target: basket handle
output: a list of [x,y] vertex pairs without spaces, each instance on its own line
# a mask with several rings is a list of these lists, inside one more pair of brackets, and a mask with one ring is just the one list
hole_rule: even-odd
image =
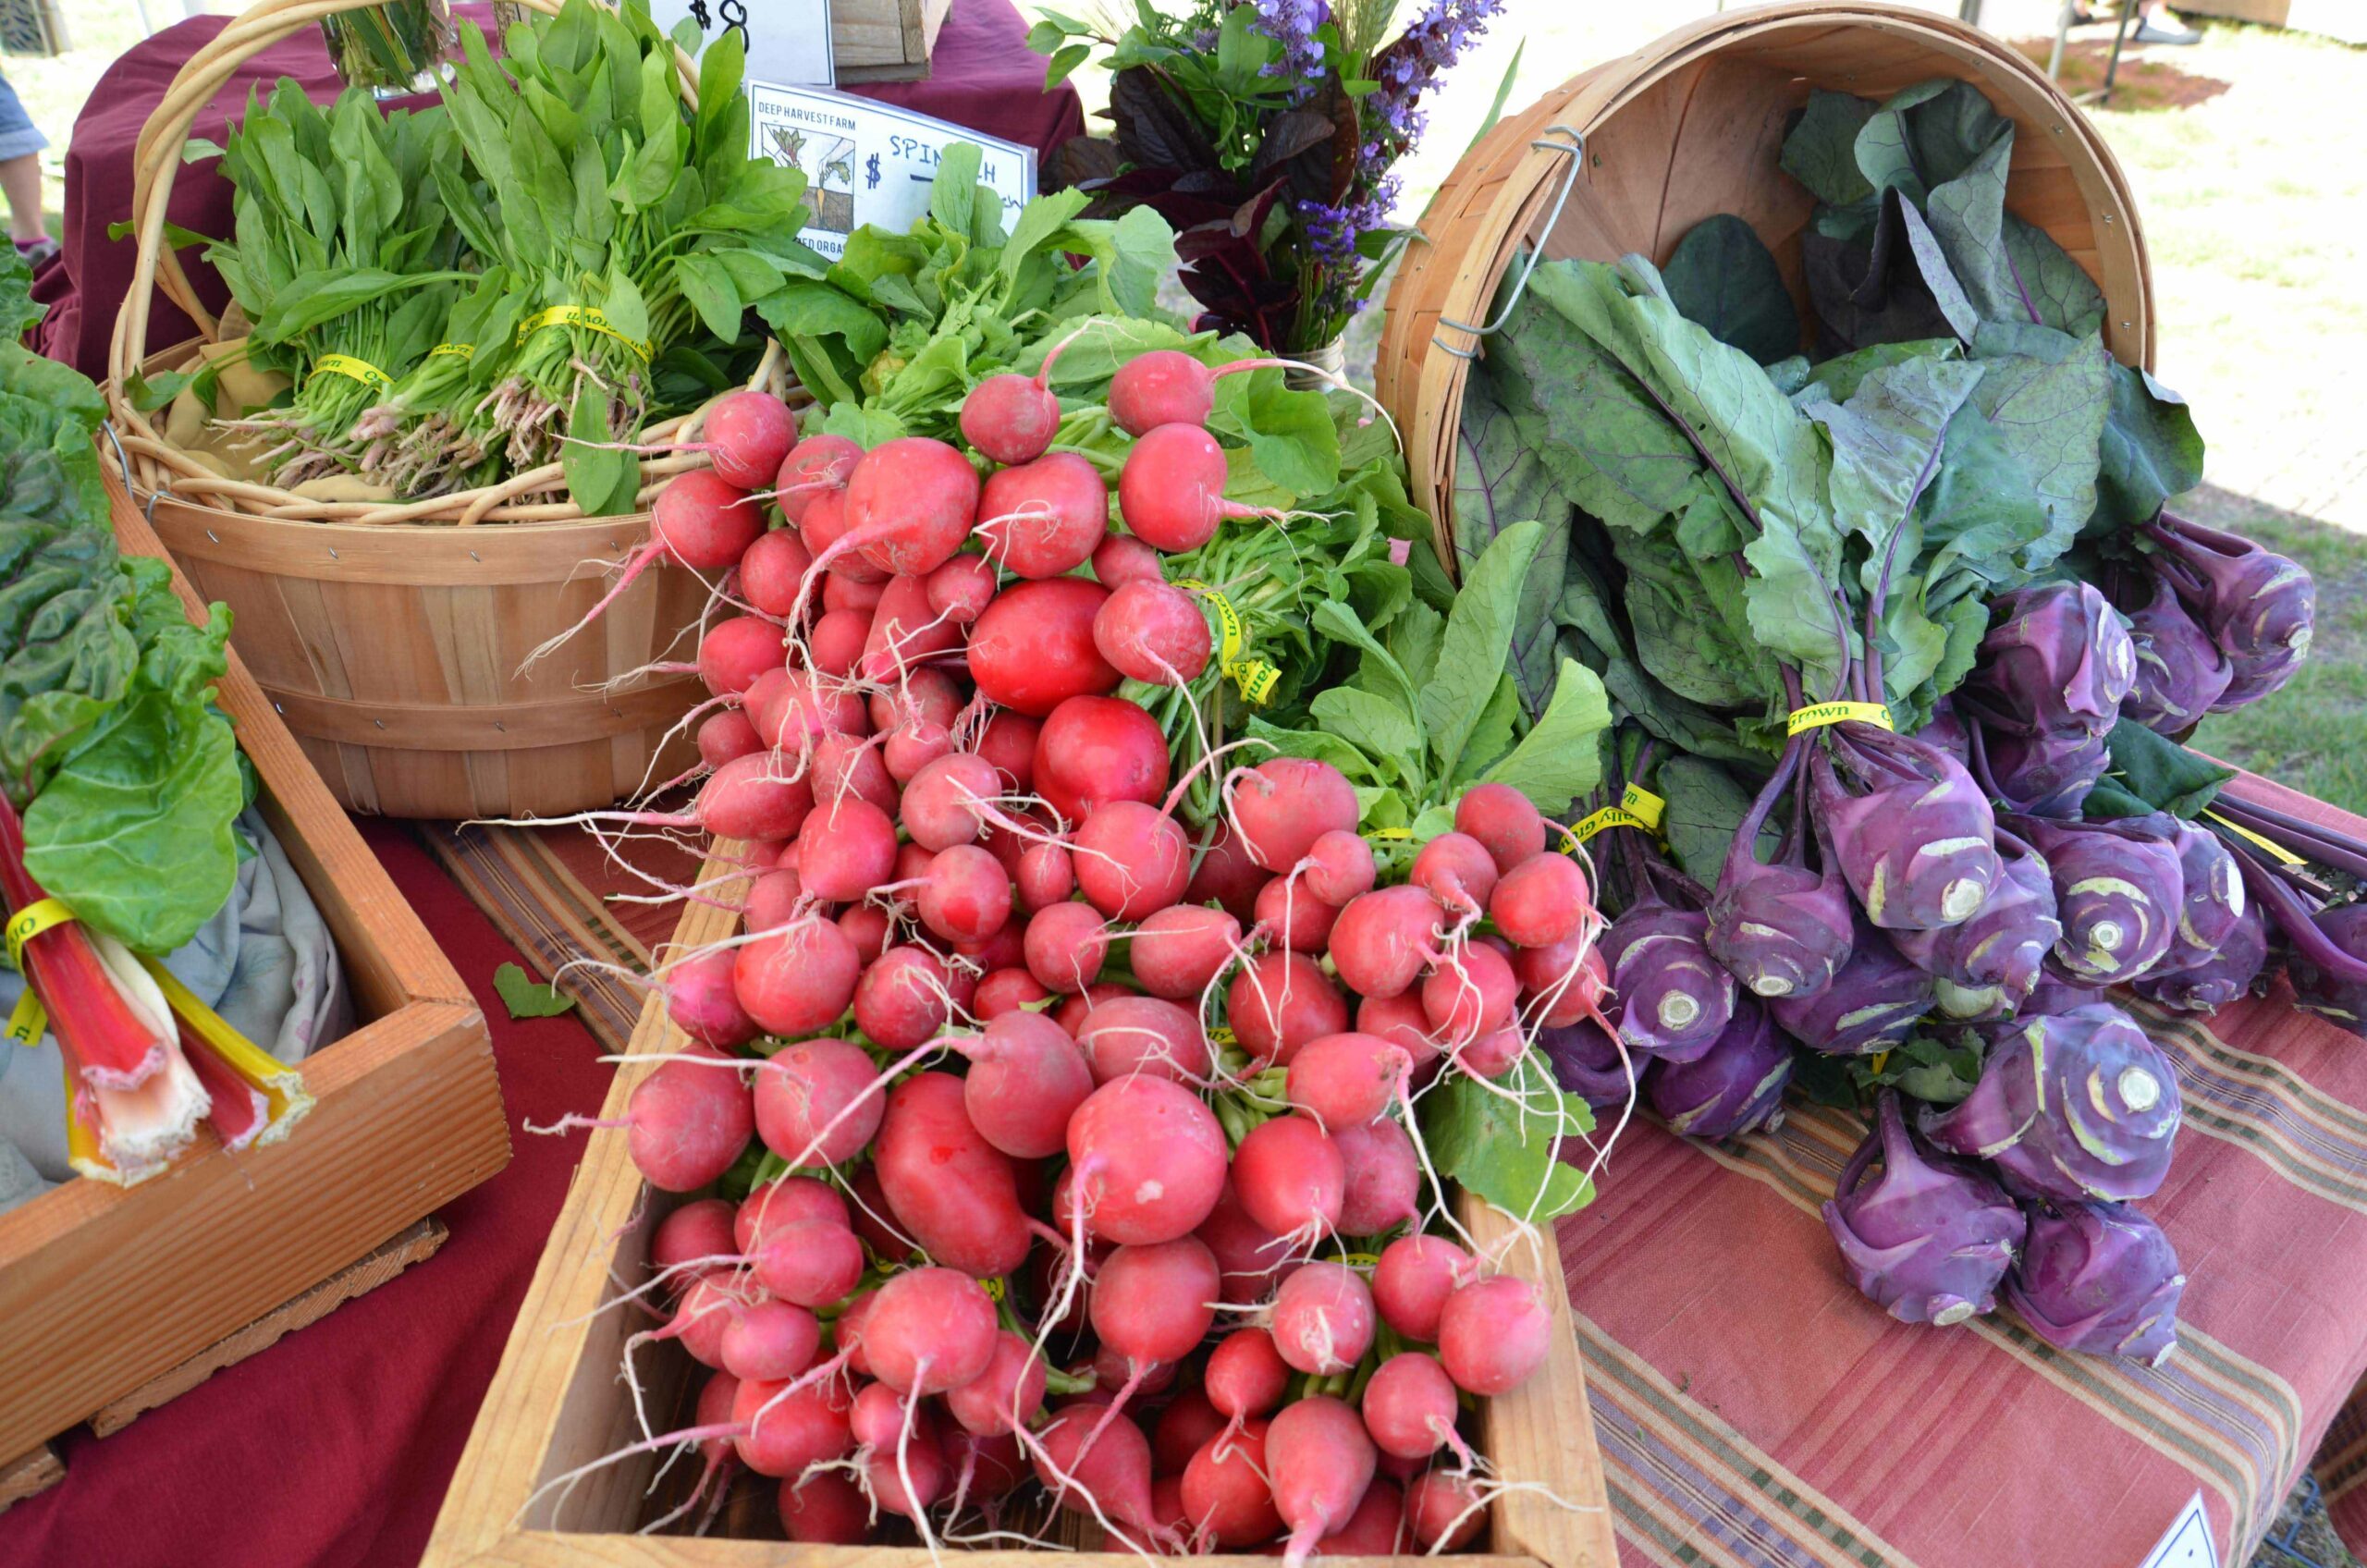
[[[202,306],[177,254],[164,242],[166,214],[181,154],[197,115],[215,99],[240,67],[270,46],[326,18],[369,7],[375,0],[258,0],[183,64],[135,144],[132,219],[137,247],[135,270],[129,291],[118,313],[109,352],[109,371],[117,386],[126,386],[146,353],[153,293],[158,288],[192,317],[205,340],[218,340],[219,322]],[[675,51],[680,91],[686,104],[696,109],[697,64],[678,46]],[[521,0],[523,5],[546,16],[558,15],[562,0]]]
[[[1501,332],[1522,298],[1541,255],[1541,248],[1532,243],[1520,276],[1492,322],[1481,326],[1441,316],[1432,338],[1433,345],[1447,354],[1466,361],[1478,359],[1482,339]],[[1531,149],[1568,158],[1555,198],[1542,222],[1542,232],[1550,234],[1557,225],[1585,165],[1585,138],[1581,131],[1566,124],[1557,122],[1529,142]],[[1466,334],[1471,340],[1469,347],[1455,347],[1440,335],[1447,330]]]

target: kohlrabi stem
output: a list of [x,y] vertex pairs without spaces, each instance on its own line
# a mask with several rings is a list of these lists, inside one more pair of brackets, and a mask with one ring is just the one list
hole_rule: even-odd
[[1976,780],[1992,800],[2004,800],[2005,796],[1995,781],[1985,753],[1985,741],[1981,725],[1977,722],[1968,722],[1964,726],[1967,735],[1970,771]]
[[2287,846],[2325,865],[2355,876],[2367,877],[2367,845],[2278,811],[2249,802],[2223,791],[2213,809],[2239,826],[2262,834],[2289,840]]
[[2355,957],[2336,944],[2315,922],[2314,913],[2301,895],[2262,861],[2258,851],[2236,835],[2221,831],[2221,839],[2235,856],[2247,887],[2298,954],[2346,984],[2367,984],[2367,962]]

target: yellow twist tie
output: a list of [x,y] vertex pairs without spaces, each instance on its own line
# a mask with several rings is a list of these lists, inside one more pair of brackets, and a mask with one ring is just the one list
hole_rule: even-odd
[[429,352],[429,357],[457,357],[464,361],[472,360],[477,348],[472,343],[446,342],[435,346]]
[[1664,799],[1635,784],[1628,784],[1623,792],[1620,805],[1649,828],[1657,832],[1662,825],[1666,804]]
[[22,949],[33,937],[76,918],[70,909],[55,898],[44,897],[26,906],[8,920],[5,929],[5,939],[10,962],[22,970]]
[[2239,837],[2267,851],[2286,865],[2300,865],[2307,864],[2304,857],[2230,820],[2214,811],[2206,810],[2203,815]]
[[1786,736],[1797,736],[1812,729],[1851,721],[1865,723],[1885,730],[1894,729],[1893,720],[1886,704],[1858,702],[1830,702],[1813,704],[1795,710],[1788,716]]
[[45,1008],[28,983],[12,1011],[5,1031],[6,1037],[26,1047],[36,1047],[46,1032],[47,1017]]
[[553,325],[568,325],[603,334],[622,344],[645,364],[653,358],[654,346],[648,342],[628,337],[619,330],[600,310],[583,305],[562,305],[550,308],[528,319],[519,329],[518,341],[523,343],[536,332]]
[[1215,610],[1219,631],[1218,662],[1222,674],[1235,682],[1244,699],[1257,706],[1268,704],[1281,678],[1281,670],[1264,660],[1241,658],[1245,643],[1244,625],[1236,609],[1222,593],[1199,579],[1179,580],[1173,586],[1203,594]]
[[1564,852],[1575,853],[1578,847],[1603,831],[1614,827],[1630,827],[1654,835],[1654,824],[1623,806],[1610,806],[1594,812],[1573,827],[1564,828]]
[[393,386],[393,379],[377,366],[357,357],[341,353],[329,353],[322,356],[314,364],[314,375],[325,374],[346,377],[371,388],[387,388]]

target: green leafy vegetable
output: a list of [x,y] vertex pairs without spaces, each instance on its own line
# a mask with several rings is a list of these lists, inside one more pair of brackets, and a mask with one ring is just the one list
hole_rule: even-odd
[[518,963],[504,962],[495,970],[494,986],[511,1019],[546,1019],[563,1014],[576,1008],[577,998],[558,993],[554,986],[534,981]]
[[1420,1098],[1419,1114],[1424,1143],[1440,1173],[1515,1217],[1542,1222],[1579,1209],[1594,1198],[1593,1187],[1579,1170],[1560,1160],[1563,1142],[1593,1131],[1594,1118],[1583,1100],[1558,1089],[1539,1051],[1525,1052],[1505,1078],[1487,1084],[1462,1074],[1451,1075]]

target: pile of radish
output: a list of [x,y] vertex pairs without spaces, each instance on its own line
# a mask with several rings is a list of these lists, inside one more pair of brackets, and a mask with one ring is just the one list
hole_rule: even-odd
[[1164,558],[1256,512],[1224,499],[1225,453],[1205,428],[1214,372],[1184,353],[1151,352],[1119,368],[1107,397],[1113,420],[1136,437],[1112,484],[1092,460],[1047,447],[1057,423],[1041,380],[999,375],[975,388],[960,422],[969,450],[928,438],[796,440],[789,411],[757,392],[725,398],[705,422],[715,469],[684,473],[658,497],[650,558],[710,577],[717,598],[695,663],[713,698],[696,723],[705,774],[686,811],[602,814],[619,829],[698,829],[726,841],[733,875],[705,885],[742,911],[742,932],[706,950],[672,953],[657,977],[689,1047],[641,1080],[624,1117],[632,1157],[651,1185],[686,1198],[657,1226],[642,1301],[666,1316],[635,1341],[677,1341],[707,1373],[695,1424],[635,1446],[701,1445],[709,1506],[737,1468],[772,1480],[792,1539],[851,1544],[891,1528],[929,1544],[992,1544],[1024,1487],[1143,1550],[1371,1554],[1457,1547],[1478,1534],[1499,1478],[1470,1447],[1471,1400],[1519,1388],[1551,1349],[1551,1304],[1464,1229],[1425,1143],[1417,1101],[1456,1084],[1498,1093],[1542,1032],[1597,1019],[1606,981],[1588,876],[1528,798],[1502,783],[1470,787],[1417,853],[1376,852],[1350,781],[1325,761],[1212,746],[1220,814],[1191,821],[1159,723],[1116,692],[1124,680],[1181,687],[1212,658],[1214,610],[1164,576]]

